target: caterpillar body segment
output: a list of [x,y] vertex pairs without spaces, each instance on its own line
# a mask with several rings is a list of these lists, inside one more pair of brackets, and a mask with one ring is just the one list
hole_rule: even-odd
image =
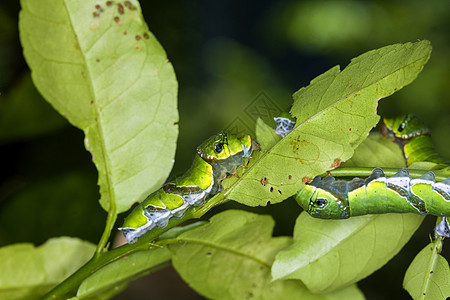
[[172,217],[182,218],[187,210],[193,207],[203,205],[207,199],[221,191],[222,187],[221,182],[230,174],[234,174],[243,163],[245,158],[250,156],[252,152],[252,141],[249,135],[239,138],[225,133],[221,133],[210,138],[197,148],[197,153],[190,169],[182,176],[175,181],[167,183],[160,189],[149,195],[145,200],[138,204],[125,220],[123,226],[119,228],[123,233],[128,243],[135,243],[139,237],[156,227],[163,228],[167,226],[169,221]]

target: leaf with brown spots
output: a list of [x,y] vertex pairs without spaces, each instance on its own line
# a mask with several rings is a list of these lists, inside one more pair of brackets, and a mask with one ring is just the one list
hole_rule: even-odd
[[[136,3],[137,9],[122,14],[125,7],[112,1],[101,2],[93,0],[79,1],[57,0],[23,0],[19,26],[24,55],[31,70],[33,82],[46,100],[72,124],[84,131],[86,148],[90,151],[98,171],[101,198],[100,203],[105,210],[117,213],[128,210],[133,203],[143,199],[146,195],[162,185],[172,168],[179,127],[172,125],[178,121],[177,102],[177,83],[172,65],[168,63],[165,51],[150,32]],[[148,34],[148,38],[137,42],[135,38],[144,32]],[[125,25],[129,34],[125,36],[121,24]],[[139,50],[135,50],[138,42]]]

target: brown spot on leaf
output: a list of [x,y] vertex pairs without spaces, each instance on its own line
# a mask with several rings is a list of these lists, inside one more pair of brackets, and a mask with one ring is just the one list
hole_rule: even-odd
[[123,15],[124,13],[124,8],[122,4],[120,3],[118,3],[118,10],[119,14]]
[[106,1],[106,5],[109,6],[111,6],[113,3],[113,1]]
[[288,177],[290,181],[292,179],[292,175],[290,175]]
[[97,12],[94,12],[93,15],[94,17],[98,17],[101,15]]
[[261,179],[261,183],[263,186],[267,186],[266,185],[268,181],[267,177],[262,177]]
[[313,182],[312,181],[312,179],[305,176],[305,177],[302,178],[302,182],[305,184]]
[[305,140],[301,140],[299,135],[296,139],[296,140],[289,142],[293,146],[292,151],[295,155],[295,159],[299,161],[303,164],[306,165],[310,165],[314,164],[318,160],[320,153],[318,146],[312,143]]
[[117,15],[115,18],[114,16],[114,21],[119,24],[120,23],[120,19]]
[[141,40],[141,36],[140,35],[136,35],[135,38],[137,40]]
[[339,159],[335,159],[332,165],[331,164],[331,168],[336,168],[340,166],[341,162]]
[[135,8],[133,4],[129,1],[125,1],[124,4],[126,7],[132,10],[136,9]]
[[143,36],[145,39],[149,39],[149,34],[148,33],[144,33]]

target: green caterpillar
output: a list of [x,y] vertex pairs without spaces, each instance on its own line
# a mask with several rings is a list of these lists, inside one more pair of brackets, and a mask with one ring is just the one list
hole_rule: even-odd
[[221,133],[210,138],[197,148],[197,154],[191,167],[186,173],[174,182],[167,183],[160,189],[151,194],[132,211],[125,220],[123,225],[120,229],[123,233],[128,243],[135,243],[139,237],[156,227],[163,228],[167,226],[170,219],[173,217],[181,218],[189,208],[202,205],[209,198],[221,191],[222,187],[221,182],[230,174],[236,173],[238,167],[242,165],[245,157],[250,157],[252,150],[252,142],[250,136],[247,135],[240,139],[232,135]]
[[449,161],[440,156],[435,150],[432,143],[430,131],[417,116],[410,114],[405,115],[394,118],[384,118],[382,126],[380,130],[383,135],[392,137],[398,145],[399,144],[403,152],[408,167],[415,162],[431,162],[440,165],[448,165]]
[[[437,234],[441,236],[450,237],[450,225],[445,216],[450,216],[450,178],[442,182],[435,183],[435,173],[429,172],[417,179],[411,179],[407,170],[402,168],[395,176],[387,178],[381,168],[375,168],[370,176],[366,179],[355,178],[351,181],[337,181],[332,176],[328,176],[323,179],[319,176],[314,179],[297,193],[295,197],[298,203],[313,217],[331,219],[343,219],[358,215],[388,213],[404,213],[408,212],[444,216],[443,220],[436,227]],[[408,167],[415,162],[431,162],[440,165],[448,165],[448,161],[437,154],[433,147],[429,130],[418,117],[412,114],[408,114],[393,119],[385,118],[380,132],[384,135],[392,137],[401,147]],[[287,114],[274,119],[277,125],[275,132],[283,137],[291,131],[295,125],[295,120]]]
[[450,177],[442,182],[435,182],[435,176],[433,172],[429,172],[416,179],[410,178],[409,173],[406,169],[400,169],[398,173],[391,177],[386,177],[381,168],[375,168],[372,173],[367,179],[355,178],[350,181],[335,180],[333,176],[328,176],[323,179],[319,176],[315,177],[312,182],[301,189],[295,196],[298,203],[313,217],[329,219],[344,219],[354,216],[369,214],[394,213],[410,213],[427,214],[439,216],[450,216]]

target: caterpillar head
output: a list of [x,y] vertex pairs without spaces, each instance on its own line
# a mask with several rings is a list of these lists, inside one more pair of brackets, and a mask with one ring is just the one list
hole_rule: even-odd
[[413,114],[404,115],[394,118],[384,118],[383,122],[386,130],[387,129],[388,133],[399,139],[405,140],[413,138],[417,136],[423,135],[430,134],[429,130],[419,118]]
[[197,152],[200,157],[204,160],[210,164],[217,163],[223,161],[232,156],[242,152],[243,157],[249,157],[252,151],[252,141],[249,135],[245,135],[245,136],[241,138],[237,138],[236,136],[222,132],[210,138],[197,148]]
[[349,218],[350,215],[349,208],[345,201],[334,195],[330,192],[318,187],[314,186],[314,181],[310,184],[306,185],[297,193],[296,198],[298,204],[312,216],[317,218],[328,219],[344,219]]

